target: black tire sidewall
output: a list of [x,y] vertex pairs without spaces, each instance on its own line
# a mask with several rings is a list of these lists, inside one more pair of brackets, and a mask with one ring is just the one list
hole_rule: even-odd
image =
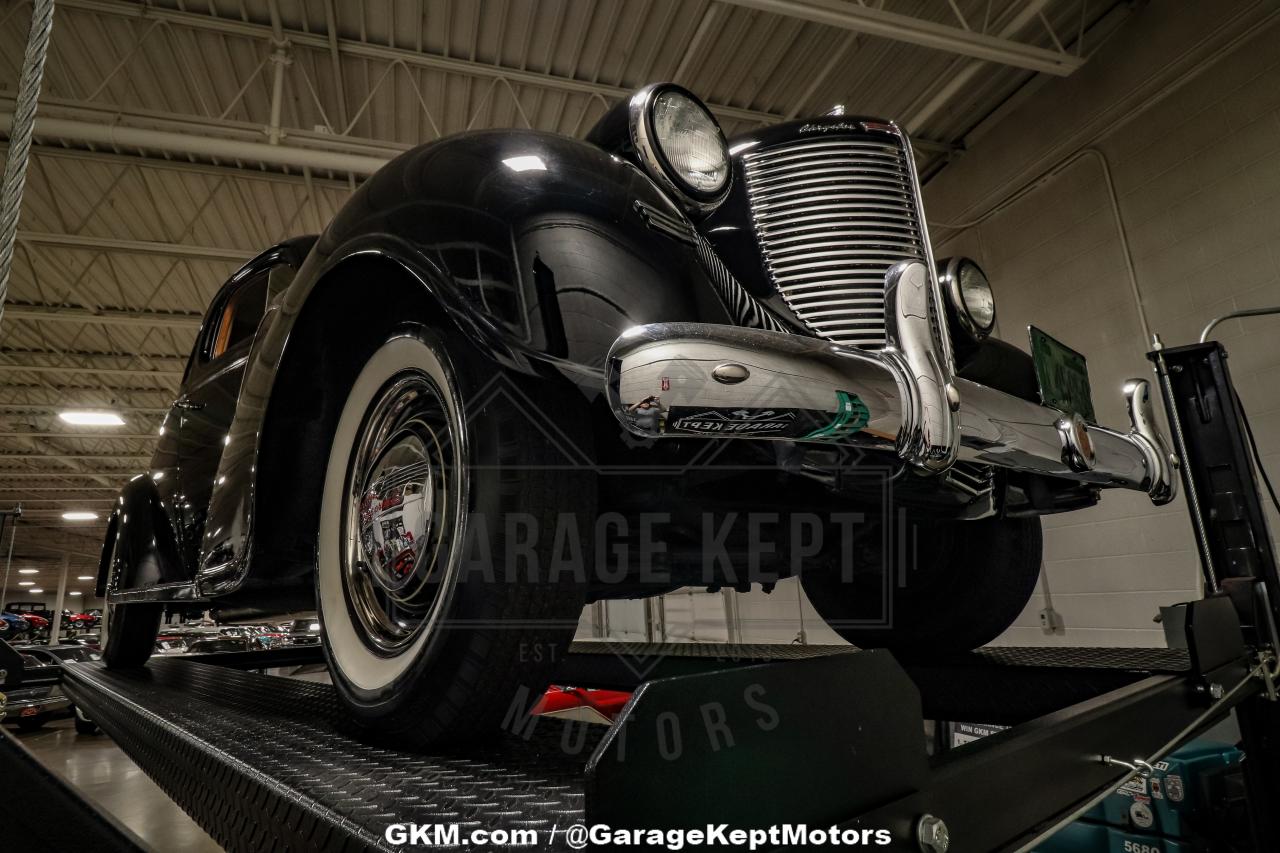
[[106,631],[101,643],[103,659],[108,668],[130,668],[144,665],[153,653],[163,614],[163,604],[151,602],[130,604],[108,603],[109,614],[106,620]]
[[841,583],[838,568],[802,573],[801,582],[816,611],[845,639],[863,648],[883,647],[907,654],[966,651],[988,644],[1012,625],[1032,598],[1041,572],[1043,542],[1039,517],[969,521],[915,521],[916,547],[909,555],[905,586],[900,586],[889,578],[892,609],[887,626],[855,626],[846,623],[867,613],[857,595],[866,595],[869,584]]

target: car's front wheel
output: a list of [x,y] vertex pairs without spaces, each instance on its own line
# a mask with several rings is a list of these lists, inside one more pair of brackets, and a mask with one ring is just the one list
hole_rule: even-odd
[[[511,390],[464,339],[417,327],[389,335],[371,351],[349,388],[333,436],[323,487],[317,555],[317,595],[324,647],[337,691],[359,722],[382,737],[422,746],[495,733],[504,719],[519,720],[546,685],[551,665],[568,649],[584,599],[583,533],[594,505],[594,480],[564,466],[536,423],[538,412],[513,404]],[[578,555],[578,563],[552,575],[553,546],[568,539]]]
[[[802,572],[801,583],[816,610],[835,631],[851,643],[864,648],[889,648],[908,654],[966,651],[988,644],[1016,621],[1034,592],[1042,562],[1042,535],[1039,517],[966,521],[917,519],[901,522],[885,532],[882,521],[873,521],[859,531],[860,540],[845,551],[849,564]],[[888,541],[900,544],[893,553],[882,546]]]

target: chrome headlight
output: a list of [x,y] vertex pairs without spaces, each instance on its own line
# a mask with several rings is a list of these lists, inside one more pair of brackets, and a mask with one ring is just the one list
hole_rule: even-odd
[[994,328],[996,316],[994,298],[989,280],[977,263],[967,258],[958,257],[944,260],[940,264],[941,283],[947,294],[953,314],[961,327],[975,341],[985,339]]
[[722,199],[729,185],[731,172],[728,146],[720,127],[705,105],[685,89],[672,84],[659,84],[644,88],[632,98],[629,106],[632,143],[647,173],[694,209],[709,209]]

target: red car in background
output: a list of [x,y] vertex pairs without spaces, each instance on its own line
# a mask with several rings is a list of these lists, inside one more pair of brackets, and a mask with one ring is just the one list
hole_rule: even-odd
[[33,613],[26,613],[21,617],[24,618],[30,627],[30,631],[32,635],[41,634],[47,634],[50,627],[50,623],[48,619],[43,616]]
[[94,627],[98,622],[98,617],[88,613],[74,613],[68,610],[64,610],[62,616],[62,627],[77,630],[85,630]]

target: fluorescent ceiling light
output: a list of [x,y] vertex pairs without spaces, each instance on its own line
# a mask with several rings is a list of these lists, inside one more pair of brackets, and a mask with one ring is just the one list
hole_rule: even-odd
[[19,574],[33,574],[38,573],[39,569],[30,568],[18,569]]
[[39,588],[33,588],[27,591],[33,594],[40,594],[44,592],[44,590]]
[[98,519],[98,513],[91,511],[70,511],[62,513],[62,519],[70,521],[89,521]]
[[508,168],[514,171],[519,172],[535,170],[542,171],[546,171],[547,168],[545,162],[539,157],[535,155],[526,155],[507,158],[502,161]]
[[125,422],[117,412],[103,410],[65,410],[59,413],[59,418],[67,423],[80,426],[123,426]]
[[82,593],[78,591],[72,591],[68,593],[71,596],[78,596],[82,595]]
[[18,584],[20,586],[34,586],[35,581],[19,581]]
[[84,581],[87,580],[95,580],[95,576],[87,576],[81,575],[83,576],[78,576],[78,580]]

